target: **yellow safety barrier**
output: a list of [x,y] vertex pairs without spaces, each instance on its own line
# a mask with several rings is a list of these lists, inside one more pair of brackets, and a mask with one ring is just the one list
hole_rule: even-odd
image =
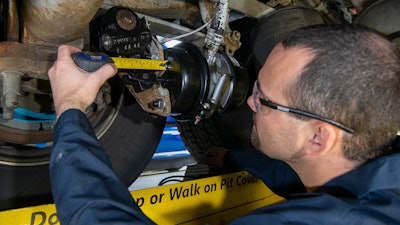
[[[246,172],[238,172],[230,174],[182,182],[181,183],[132,191],[131,194],[144,213],[156,223],[166,225],[170,224],[217,225],[223,225],[260,207],[284,201],[283,198],[275,194],[258,179]],[[53,225],[60,224],[57,217],[54,203],[53,204],[28,207],[0,212],[0,218],[1,224],[14,225]]]

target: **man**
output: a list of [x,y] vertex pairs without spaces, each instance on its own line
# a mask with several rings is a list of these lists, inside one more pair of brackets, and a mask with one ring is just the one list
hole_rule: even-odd
[[[262,153],[248,153],[223,150],[212,152],[225,158],[225,162],[235,163],[260,177],[273,189],[288,198],[286,202],[264,207],[246,216],[236,219],[234,224],[400,224],[400,155],[393,146],[400,128],[400,60],[394,46],[379,34],[360,27],[348,26],[324,25],[296,30],[274,48],[260,72],[247,103],[254,112],[254,123],[251,142]],[[152,224],[134,203],[125,187],[116,177],[83,112],[92,101],[100,85],[117,71],[109,64],[92,74],[81,71],[74,64],[69,56],[79,49],[65,46],[59,48],[58,59],[49,72],[58,120],[55,130],[54,148],[50,166],[53,194],[61,224]]]
[[286,203],[263,208],[248,216],[238,219],[235,224],[256,224],[265,221],[278,224],[400,224],[400,217],[397,213],[400,209],[400,154],[396,152],[395,142],[400,128],[399,99],[400,95],[400,61],[393,46],[378,35],[362,28],[347,26],[318,26],[298,30],[291,34],[274,48],[260,72],[248,104],[254,112],[254,123],[252,135],[252,144],[263,153],[240,152],[217,148],[211,149],[208,163],[221,166],[221,161],[248,171],[261,178],[272,190],[288,199]]

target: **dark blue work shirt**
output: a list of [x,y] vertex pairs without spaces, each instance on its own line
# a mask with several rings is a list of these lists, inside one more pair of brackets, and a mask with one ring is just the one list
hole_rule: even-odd
[[[355,170],[334,179],[313,193],[306,193],[304,188],[295,172],[285,163],[271,159],[259,153],[247,153],[230,151],[225,158],[228,162],[237,164],[244,169],[263,180],[270,188],[288,199],[289,201],[261,208],[246,216],[236,219],[232,224],[324,224],[352,224],[356,225],[369,224],[373,225],[382,224],[400,224],[400,153],[380,158]],[[51,156],[50,167],[51,183],[58,216],[62,225],[113,224],[155,224],[144,215],[134,201],[124,183],[120,181],[113,171],[105,152],[97,140],[92,127],[84,114],[78,110],[71,109],[63,113],[59,119],[55,128],[54,148]]]
[[335,178],[312,193],[307,193],[297,174],[284,162],[272,159],[259,152],[251,152],[229,151],[225,158],[225,162],[236,166],[251,173],[262,180],[271,190],[289,200],[279,204],[263,207],[246,216],[237,219],[231,224],[244,224],[248,225],[255,224],[295,224],[336,225],[340,224],[369,225],[389,225],[400,224],[400,154],[398,153],[379,158],[354,170]]

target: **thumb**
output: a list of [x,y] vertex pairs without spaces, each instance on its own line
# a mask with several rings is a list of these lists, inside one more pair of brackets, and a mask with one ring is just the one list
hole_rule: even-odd
[[93,80],[100,86],[106,82],[106,80],[107,80],[112,77],[117,73],[117,69],[115,65],[109,63],[102,66],[102,67],[94,72],[90,75]]

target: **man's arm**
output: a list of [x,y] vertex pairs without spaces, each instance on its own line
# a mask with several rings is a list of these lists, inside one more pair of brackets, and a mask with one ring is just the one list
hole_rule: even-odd
[[282,161],[273,159],[260,152],[256,151],[234,151],[232,150],[227,152],[224,158],[224,164],[227,166],[235,166],[252,174],[263,181],[273,192],[283,197],[288,198],[290,194],[301,193],[306,191],[306,190],[299,177],[297,174],[289,165]]
[[85,114],[75,109],[70,109],[62,113],[55,128],[55,136],[53,150],[50,162],[50,174],[53,197],[56,204],[57,214],[61,223],[65,225],[70,224],[79,225],[84,224],[155,224],[143,214],[133,199],[124,183],[117,177],[112,168],[108,158],[102,147],[97,140],[93,129]]
[[132,198],[125,184],[121,182],[112,169],[106,154],[96,137],[93,129],[84,112],[89,105],[93,103],[99,89],[107,79],[115,75],[117,70],[113,64],[106,64],[96,71],[92,73],[81,70],[72,60],[71,55],[80,50],[72,46],[59,46],[56,63],[48,71],[51,84],[54,104],[58,120],[54,130],[53,152],[50,161],[50,176],[53,195],[57,210],[58,217],[63,225],[96,224],[155,224],[144,215]]
[[288,198],[290,194],[305,192],[306,191],[299,177],[293,169],[287,164],[279,160],[273,159],[258,151],[250,151],[230,150],[220,147],[212,147],[208,152],[203,160],[203,163],[210,165],[219,167],[234,168],[238,170],[244,170],[250,173],[260,179],[275,193],[283,197]]

